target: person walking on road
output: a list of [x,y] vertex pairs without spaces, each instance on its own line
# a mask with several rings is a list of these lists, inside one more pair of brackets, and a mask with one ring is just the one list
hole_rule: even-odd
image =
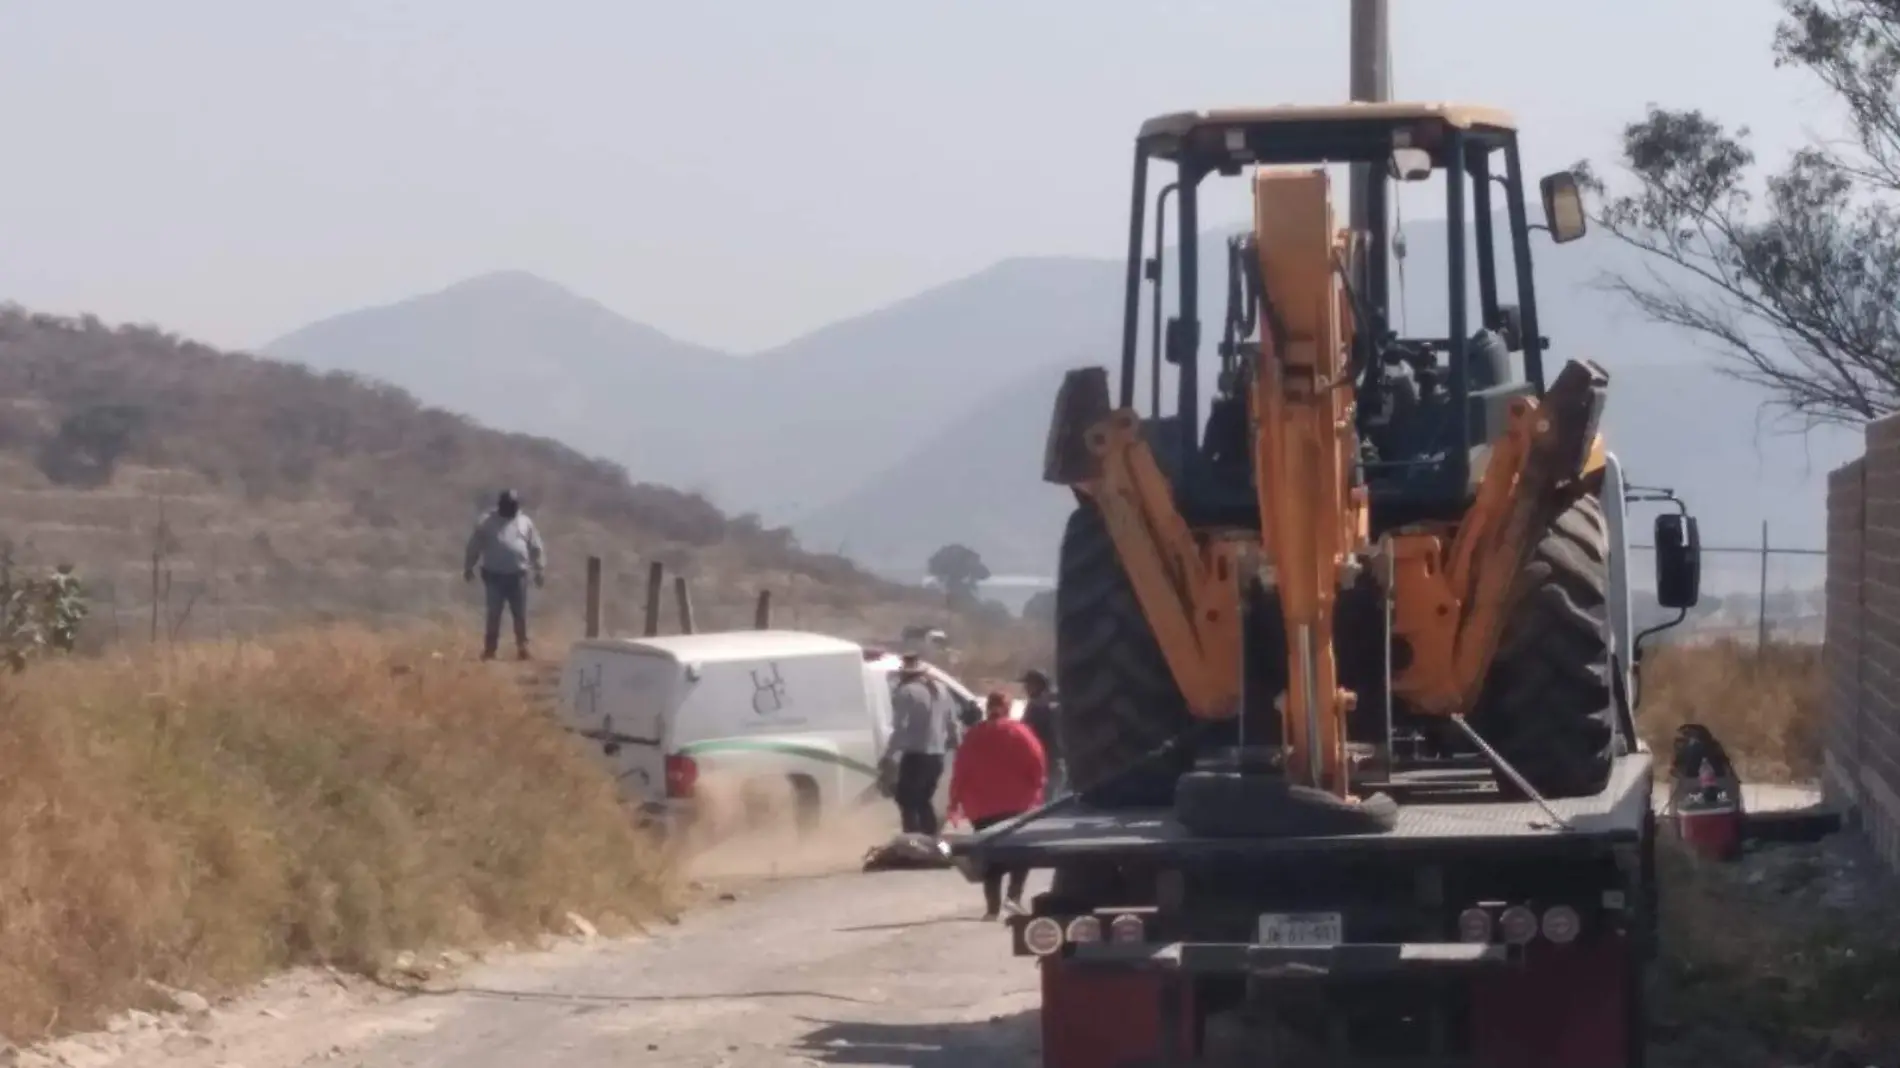
[[506,606],[512,618],[518,658],[524,661],[530,659],[527,617],[527,582],[530,574],[536,588],[545,584],[545,549],[531,518],[521,511],[519,499],[512,490],[503,490],[494,509],[479,520],[466,543],[463,580],[471,581],[479,568],[485,590],[485,612],[483,660],[494,659],[498,647],[502,610]]
[[1066,792],[1066,772],[1056,724],[1057,700],[1047,674],[1039,669],[1031,669],[1023,675],[1021,681],[1027,698],[1021,721],[1035,733],[1045,753],[1048,773],[1047,794],[1052,799]]
[[903,832],[937,836],[941,827],[934,803],[947,752],[956,734],[952,703],[914,654],[904,655],[892,695],[892,729],[884,760],[884,775],[895,777],[894,798],[899,810]]
[[[1010,717],[1011,699],[999,690],[988,695],[985,719],[966,734],[952,771],[950,790],[950,819],[964,818],[979,832],[1042,805],[1047,779],[1046,753],[1031,726]],[[1013,912],[1021,912],[1027,869],[991,867],[984,875],[985,919],[996,920],[1003,906],[1003,880],[1008,877],[1007,903]]]

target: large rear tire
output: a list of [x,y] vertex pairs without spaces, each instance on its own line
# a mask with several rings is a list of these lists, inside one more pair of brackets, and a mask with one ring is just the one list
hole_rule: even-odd
[[1472,725],[1538,792],[1548,797],[1586,796],[1605,788],[1615,748],[1616,734],[1608,612],[1609,564],[1607,529],[1602,504],[1594,494],[1583,494],[1562,512],[1540,540],[1521,574],[1516,607],[1505,628]]
[[1100,513],[1094,504],[1084,499],[1070,517],[1061,543],[1057,586],[1056,679],[1059,693],[1057,729],[1072,788],[1094,807],[1162,806],[1171,803],[1176,777],[1186,769],[1180,760],[1149,760],[1138,772],[1129,770],[1194,724],[1183,696],[1140,605]]

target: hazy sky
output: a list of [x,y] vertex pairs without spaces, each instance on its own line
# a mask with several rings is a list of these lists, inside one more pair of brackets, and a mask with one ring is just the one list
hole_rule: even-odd
[[[1130,137],[1143,116],[1189,107],[1344,99],[1348,20],[1346,0],[700,0],[690,3],[643,0],[311,0],[71,0],[10,4],[0,28],[0,295],[35,307],[149,321],[226,346],[255,346],[310,320],[506,267],[536,271],[680,337],[739,350],[759,347],[1019,254],[1117,254],[1122,236]],[[1393,0],[1395,96],[1492,102],[1519,114],[1532,175],[1605,152],[1646,102],[1703,107],[1756,129],[1763,152],[1779,156],[1828,115],[1821,92],[1770,64],[1774,0]]]

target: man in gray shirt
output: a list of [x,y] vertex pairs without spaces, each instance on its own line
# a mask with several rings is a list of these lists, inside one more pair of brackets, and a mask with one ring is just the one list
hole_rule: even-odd
[[479,564],[486,594],[483,660],[495,658],[499,637],[501,616],[504,604],[511,613],[519,659],[530,659],[526,613],[526,582],[530,572],[537,588],[544,583],[545,556],[542,541],[531,519],[521,511],[518,498],[512,490],[504,490],[499,496],[495,509],[481,518],[470,535],[465,552],[464,580],[472,580]]
[[941,825],[935,809],[935,797],[944,766],[946,752],[955,745],[954,702],[927,672],[916,654],[904,655],[892,696],[892,730],[884,758],[885,765],[895,764],[896,780],[894,793],[904,832],[937,836]]

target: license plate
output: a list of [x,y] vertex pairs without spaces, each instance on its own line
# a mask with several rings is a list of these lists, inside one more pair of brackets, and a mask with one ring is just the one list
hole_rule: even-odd
[[1262,914],[1259,921],[1258,944],[1266,947],[1283,948],[1323,948],[1339,945],[1343,940],[1343,923],[1341,914],[1336,912],[1317,913]]

